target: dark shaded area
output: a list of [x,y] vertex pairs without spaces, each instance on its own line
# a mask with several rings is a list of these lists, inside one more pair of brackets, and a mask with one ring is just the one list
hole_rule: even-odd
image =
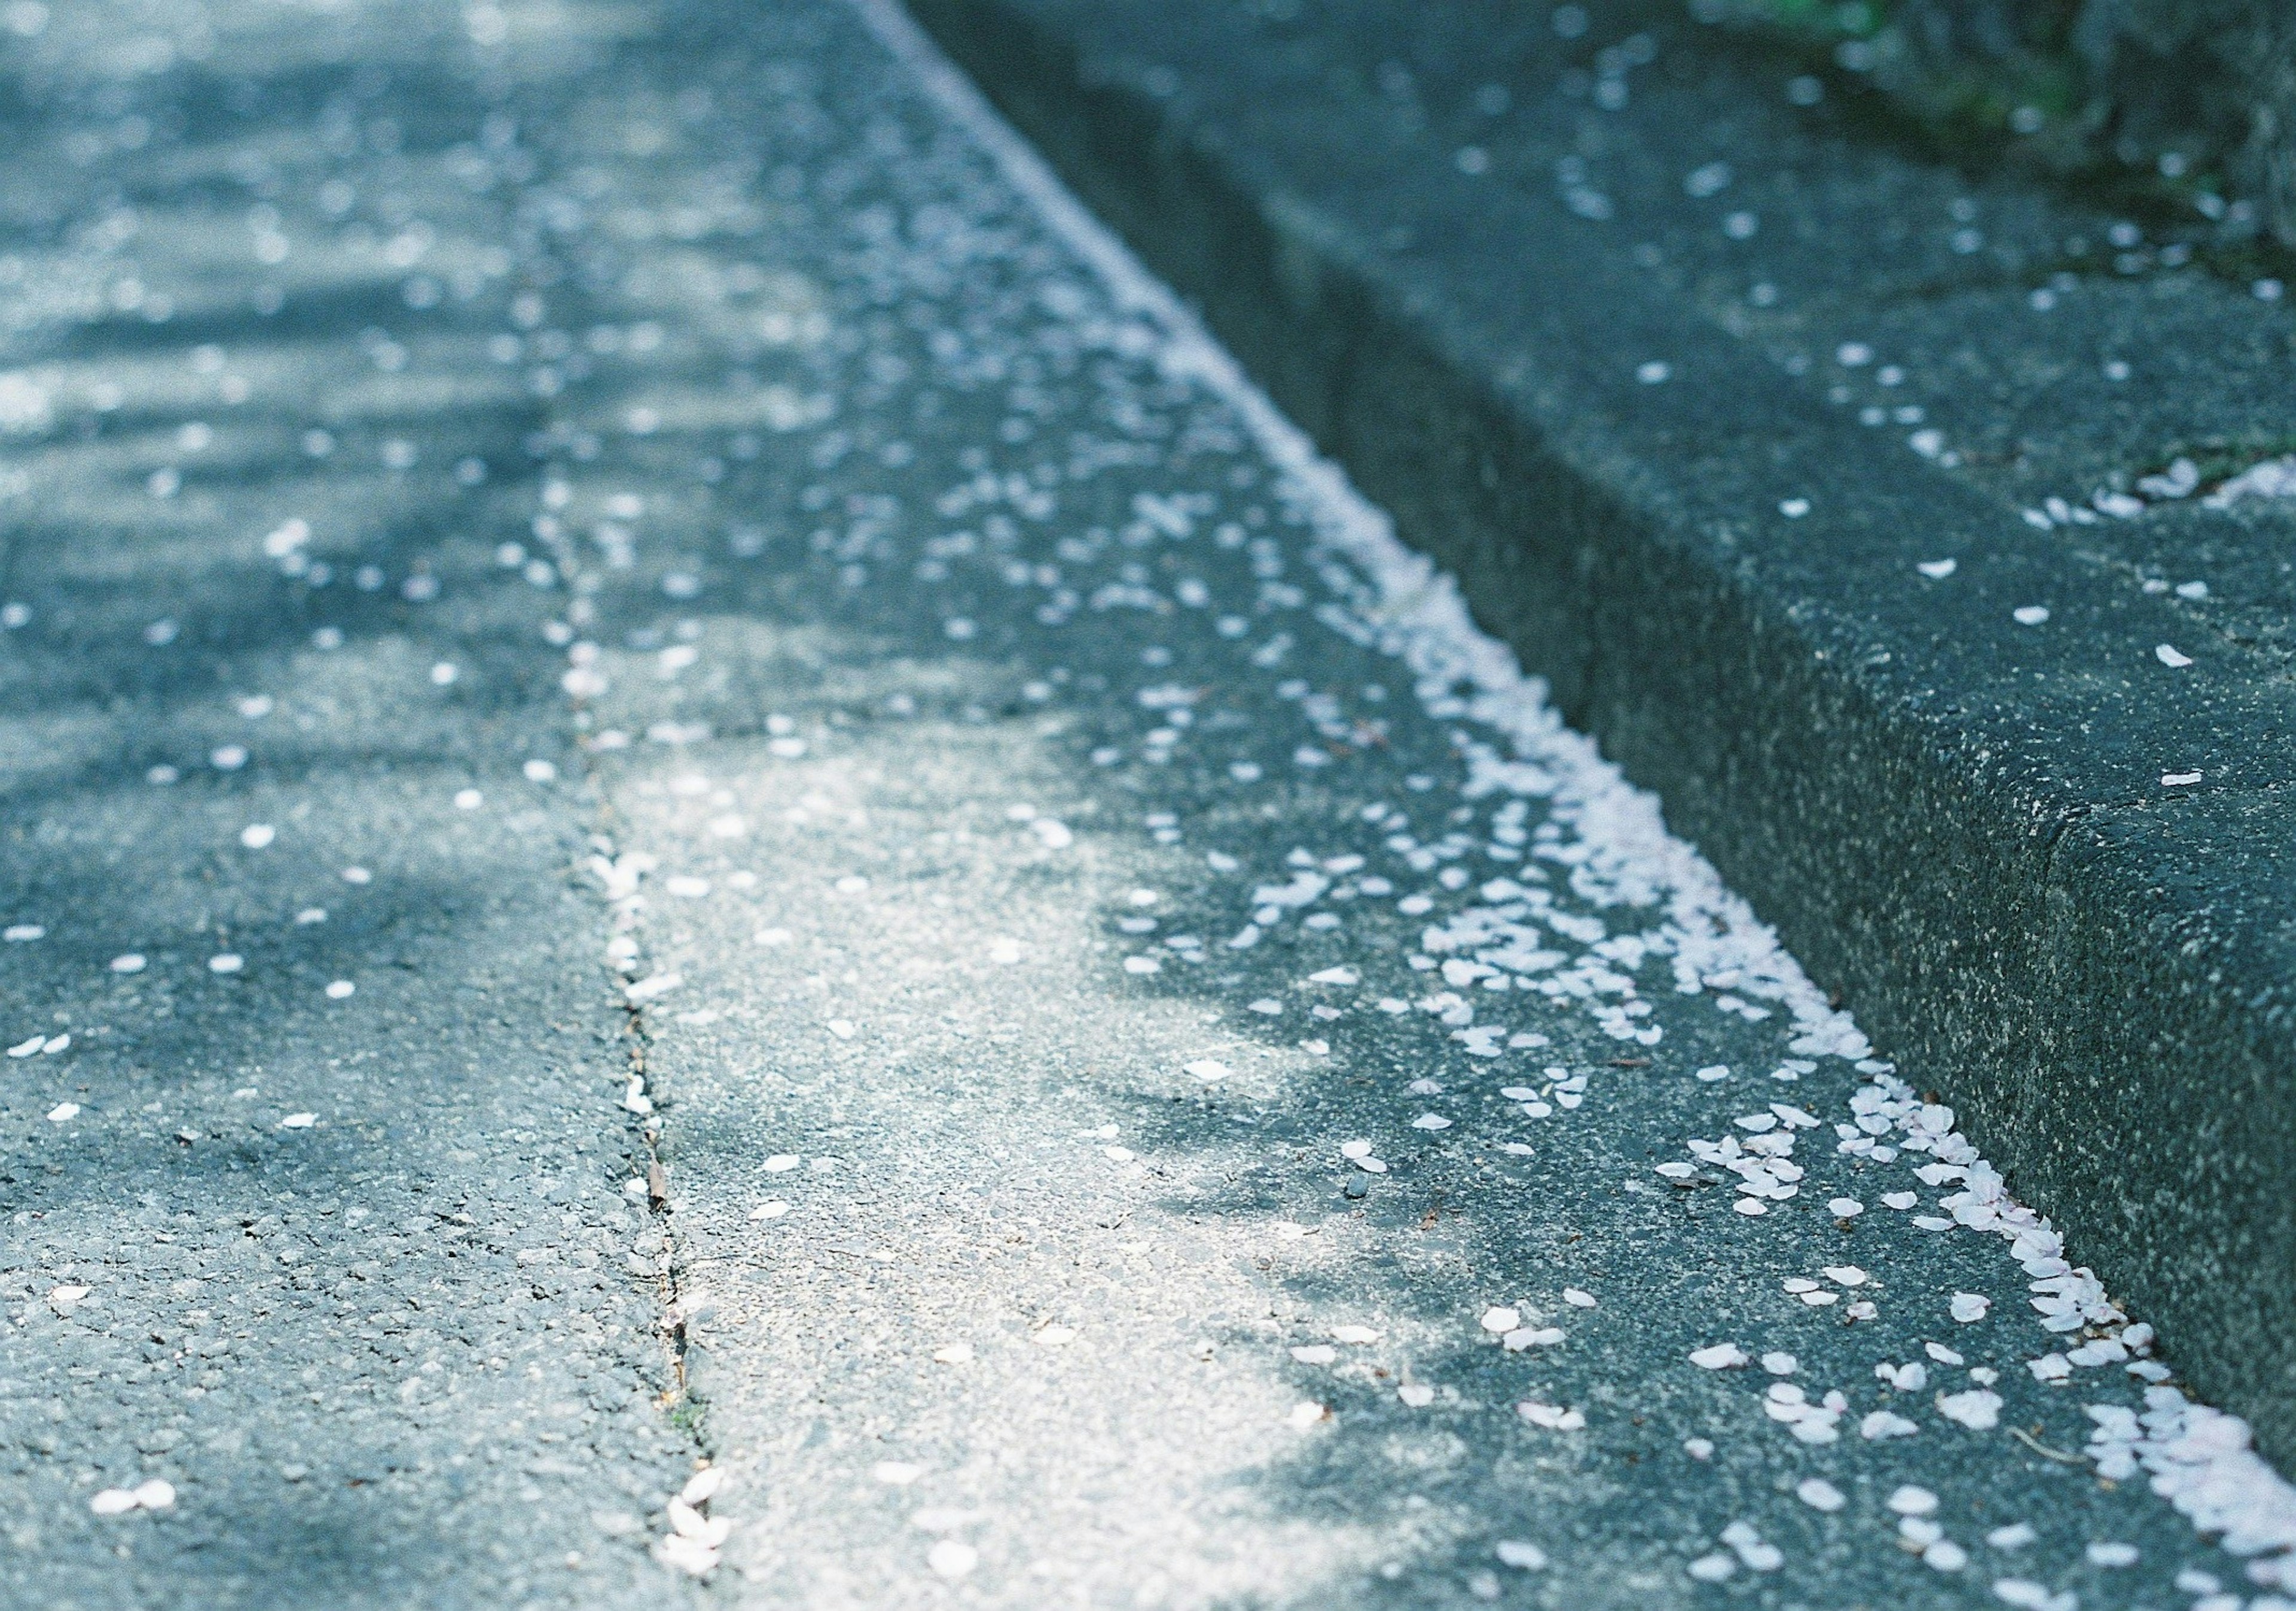
[[1869,104],[1874,119],[1963,162],[2005,162],[2075,184],[2160,218],[2214,219],[2230,260],[2262,253],[2284,268],[2296,230],[2290,180],[2296,148],[2291,138],[2296,13],[2284,0],[1898,0],[1837,6],[1815,0],[1697,0],[1689,9],[1704,22],[1726,22],[1773,46],[1798,51],[1809,69]]
[[[575,881],[589,817],[557,656],[539,629],[565,603],[496,552],[530,522],[544,400],[483,350],[528,271],[432,275],[377,250],[420,217],[462,264],[521,234],[510,204],[446,173],[495,107],[454,44],[380,8],[337,22],[396,35],[381,55],[431,59],[400,80],[304,55],[326,21],[216,12],[227,36],[206,63],[117,73],[106,53],[184,19],[59,8],[37,44],[10,35],[0,100],[12,174],[0,207],[0,302],[15,413],[0,437],[0,920],[46,929],[5,945],[5,1041],[69,1033],[70,1048],[8,1060],[0,1149],[2,1600],[60,1607],[553,1604],[685,1595],[641,1550],[694,1449],[655,1402],[676,1380],[655,1328],[658,1280],[627,1263],[645,1221],[619,1191],[642,1149],[612,1103],[628,1067],[625,1023],[597,963],[597,905]],[[168,1511],[94,1516],[92,1495],[158,1476],[177,1490]],[[250,245],[267,226],[289,249],[259,263]],[[520,775],[528,756],[563,768],[555,785]],[[332,179],[350,200],[330,214],[314,194]]]

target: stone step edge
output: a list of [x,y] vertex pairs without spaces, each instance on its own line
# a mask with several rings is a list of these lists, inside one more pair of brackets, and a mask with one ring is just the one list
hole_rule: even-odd
[[[2182,1089],[2173,1101],[2100,1112],[2086,1092],[2160,1084],[2162,1067],[2206,1068],[2226,1102],[2269,1093],[2275,1130],[2296,1075],[2284,980],[2225,977],[2220,955],[2161,954],[2181,896],[2127,878],[2108,834],[2086,832],[2078,807],[2055,822],[1962,820],[1969,797],[1958,761],[1879,704],[1844,659],[1812,652],[1788,601],[1715,570],[1546,447],[1410,296],[1308,219],[1290,217],[1263,164],[1177,112],[1168,88],[1092,70],[1086,50],[1016,0],[907,0],[917,20],[1076,191],[1185,297],[1272,395],[1396,519],[1400,533],[1456,575],[1483,622],[1556,687],[1563,714],[1666,803],[1671,826],[1699,846],[1886,1045],[1941,1085],[2020,1194],[2066,1227],[2112,1286],[2157,1320],[2179,1369],[2202,1394],[2248,1417],[2267,1452],[2296,1458],[2296,1284],[2277,1279],[2296,1250],[2296,1159],[2218,1158],[2210,1091]],[[1417,442],[1369,453],[1333,404],[1352,384],[1412,375]],[[1670,658],[1603,652],[1573,639],[1571,622],[1619,624],[1595,593],[1620,577],[1635,577],[1659,603],[1635,631],[1641,645],[1683,644]],[[1949,874],[1878,862],[1857,881],[1816,875],[1833,842],[1947,848]],[[2015,967],[1954,936],[2017,936],[2042,922],[2068,939]],[[1524,525],[1493,514],[1562,509],[1568,539],[1529,553]],[[1578,585],[1576,594],[1526,609],[1505,584],[1518,573]],[[1681,762],[1714,756],[1717,728],[1748,735],[1720,769]],[[1348,372],[1366,349],[1390,353],[1377,378]],[[1781,736],[1815,724],[1835,740],[1800,748]],[[2077,1090],[2049,1077],[2051,1064],[2089,1070]]]

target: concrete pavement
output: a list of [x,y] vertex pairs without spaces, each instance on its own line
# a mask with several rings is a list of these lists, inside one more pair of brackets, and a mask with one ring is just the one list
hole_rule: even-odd
[[[20,143],[50,164],[12,230],[10,504],[8,1002],[6,1130],[11,1326],[0,1345],[12,1597],[29,1604],[1452,1605],[2270,1606],[2296,1510],[2041,1221],[2007,1199],[1915,1067],[1896,1067],[1464,614],[1460,603],[890,13],[816,4],[737,8],[189,12],[151,32],[58,12],[18,34]],[[286,58],[270,84],[217,68]]]
[[1550,683],[1557,709],[1602,743],[1877,1037],[1922,1062],[2020,1191],[2090,1245],[2101,1270],[2153,1310],[2192,1378],[2252,1419],[2267,1448],[2296,1443],[2296,1296],[2276,1273],[2296,1259],[2286,1160],[2296,1153],[2296,952],[2288,846],[2291,578],[2285,286],[2225,206],[2128,213],[2019,180],[2010,158],[1945,164],[1874,129],[1867,101],[1713,23],[1721,11],[1622,0],[1546,9],[1469,0],[1435,13],[1383,0],[1300,7],[919,0],[916,8],[1091,202],[1188,297],[1279,402],[1465,589],[1478,619]]

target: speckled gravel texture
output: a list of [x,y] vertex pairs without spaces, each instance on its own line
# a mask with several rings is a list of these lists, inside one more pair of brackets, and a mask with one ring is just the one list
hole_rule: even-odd
[[[734,104],[766,172],[818,171],[824,147],[876,153],[865,177],[800,188],[763,234],[773,354],[758,371],[789,429],[752,460],[654,364],[600,365],[598,418],[694,419],[685,438],[623,435],[563,474],[566,529],[636,510],[624,567],[603,556],[589,691],[621,871],[619,962],[644,1002],[649,1095],[664,1108],[687,1364],[726,1484],[725,1574],[759,1603],[835,1607],[928,1600],[939,1578],[979,1604],[1677,1604],[1711,1594],[1800,1604],[2151,1604],[2243,1581],[2092,1435],[2088,1403],[2142,1408],[2143,1340],[1983,1169],[1631,791],[1570,734],[1296,440],[1119,270],[1113,294],[1083,258],[1115,249],[1052,229],[949,114],[824,9],[805,71]],[[681,282],[630,287],[614,318],[660,322],[678,353],[704,344]],[[665,209],[724,149],[618,168],[631,204]],[[2257,1468],[2251,1521],[2285,1495]],[[721,286],[758,244],[726,245]]]
[[[545,622],[565,601],[498,563],[495,547],[529,519],[534,473],[521,440],[547,420],[524,374],[485,356],[516,292],[555,258],[518,219],[539,194],[466,183],[490,94],[456,12],[409,5],[316,12],[258,6],[70,6],[4,20],[9,178],[0,202],[0,470],[10,628],[1,641],[0,1041],[69,1046],[0,1061],[0,1603],[20,1607],[682,1604],[684,1578],[644,1555],[697,1452],[661,1404],[676,1375],[663,1313],[652,1215],[620,1191],[644,1145],[619,1100],[632,1054],[600,957],[605,916],[579,868],[592,817]],[[95,1514],[97,1493],[169,1484],[168,1509]],[[594,45],[568,29],[554,72],[577,71]],[[537,71],[537,111],[571,92]],[[564,765],[557,782],[529,781],[528,761]]]
[[2078,1235],[2100,1270],[2154,1313],[2194,1383],[2254,1421],[2262,1447],[2296,1457],[2296,690],[2287,652],[2296,607],[2296,467],[2286,400],[2296,339],[2284,269],[2240,258],[2229,217],[2130,215],[2038,189],[1980,158],[1949,166],[1875,134],[1853,85],[1712,26],[1706,0],[1464,1],[1435,8],[1375,0],[911,0],[916,11],[1091,204],[1203,315],[1281,405],[1464,588],[1479,621],[1548,681],[1555,709],[1602,744],[1877,1038],[1921,1065],[2023,1198]]
[[1,1598],[26,1605],[1117,1606],[2269,1606],[2147,1476],[2278,1574],[2289,1492],[2173,1389],[2174,1368],[1951,1128],[1677,839],[1232,371],[947,83],[895,15],[805,4],[57,12],[16,36],[24,165],[5,226],[12,419],[4,742],[9,942],[4,1077],[7,1329],[0,1337]]

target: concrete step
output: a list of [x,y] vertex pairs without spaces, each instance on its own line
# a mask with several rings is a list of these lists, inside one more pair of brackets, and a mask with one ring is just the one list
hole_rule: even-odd
[[2288,452],[2289,315],[2199,216],[2144,229],[1997,176],[1957,174],[1871,143],[1811,79],[1663,6],[1414,8],[1365,0],[1315,7],[922,0],[917,13],[1096,209],[1186,295],[1283,406],[1464,583],[1473,608],[1765,915],[1817,977],[1951,1100],[2021,1193],[2076,1230],[2116,1285],[2163,1315],[2180,1361],[2282,1451],[2296,1446],[2296,1217],[2292,865],[2289,500],[2253,495]]

